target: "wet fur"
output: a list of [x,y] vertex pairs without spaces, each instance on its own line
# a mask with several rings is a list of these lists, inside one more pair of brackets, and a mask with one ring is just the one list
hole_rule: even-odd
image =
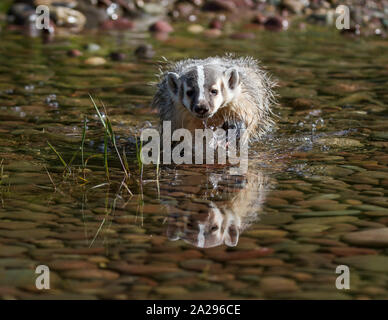
[[206,120],[206,125],[211,128],[222,127],[225,122],[243,122],[245,126],[249,140],[262,137],[271,128],[273,124],[271,107],[276,103],[274,97],[273,88],[275,84],[266,73],[259,65],[258,61],[250,57],[235,58],[231,55],[227,55],[223,57],[212,57],[205,59],[188,59],[173,63],[166,62],[166,66],[160,70],[159,81],[152,105],[159,110],[161,121],[170,120],[172,123],[172,130],[180,128],[185,128],[193,132],[196,129],[201,129],[205,128],[205,121],[194,116],[181,104],[175,103],[167,87],[167,73],[172,72],[181,75],[191,68],[202,65],[211,65],[217,66],[226,70],[233,67],[237,69],[240,77],[241,89],[241,93],[229,103],[218,110],[216,114]]

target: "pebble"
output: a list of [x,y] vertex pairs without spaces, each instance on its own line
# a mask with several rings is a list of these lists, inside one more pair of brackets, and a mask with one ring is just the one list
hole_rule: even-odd
[[296,217],[302,217],[304,218],[309,216],[310,217],[322,217],[350,215],[358,215],[362,212],[358,210],[334,210],[332,211],[314,211],[299,213],[295,214]]
[[281,238],[286,236],[288,232],[287,231],[271,229],[268,230],[264,229],[257,229],[255,230],[249,230],[245,232],[246,237],[247,236],[250,236],[255,238],[264,239]]
[[158,32],[165,33],[169,33],[174,31],[173,27],[167,22],[162,20],[156,22],[150,26],[150,31],[160,33]]
[[150,44],[145,44],[138,46],[135,50],[135,52],[134,52],[137,58],[144,59],[151,59],[154,57],[155,53],[155,52],[152,45]]
[[95,43],[89,43],[84,46],[85,50],[89,51],[90,52],[95,52],[100,50],[101,49],[100,45],[99,45]]
[[356,256],[352,256],[339,258],[334,261],[337,263],[347,265],[354,268],[374,272],[387,272],[388,266],[388,256],[376,255],[358,255]]
[[0,243],[0,257],[6,257],[17,256],[27,251],[27,248],[23,247],[14,246],[8,245],[1,245]]
[[267,21],[264,22],[264,26],[267,30],[274,31],[279,31],[283,29],[284,27],[284,23],[282,19],[278,17],[274,16],[276,17],[271,17],[265,20]]
[[85,15],[78,11],[70,8],[59,6],[50,6],[50,15],[52,15],[56,25],[62,27],[66,27],[72,29],[77,32],[82,30],[86,23],[86,19]]
[[75,49],[71,49],[67,51],[67,55],[70,57],[78,57],[83,55],[83,53],[79,50]]
[[122,61],[126,59],[126,54],[121,52],[111,52],[110,55],[111,60],[116,61]]
[[188,259],[190,260],[185,260],[180,263],[180,266],[185,269],[197,271],[206,271],[215,270],[215,267],[212,261],[211,260],[201,259]]
[[277,190],[271,193],[273,194],[270,195],[277,197],[292,201],[299,200],[301,200],[302,199],[304,195],[302,192],[294,190]]
[[355,245],[371,247],[388,247],[388,228],[382,228],[380,229],[372,229],[368,230],[349,233],[345,234],[342,238],[342,240],[348,243]]
[[65,271],[62,273],[65,278],[84,279],[95,279],[114,280],[120,277],[118,273],[107,270],[95,269],[77,269],[75,270]]
[[347,138],[320,138],[315,140],[316,143],[323,145],[340,148],[363,147],[363,144],[359,141],[355,139]]
[[178,268],[174,267],[159,265],[145,265],[129,264],[125,262],[121,261],[116,261],[108,264],[108,268],[119,271],[119,272],[137,275],[157,275],[163,273],[168,273],[175,272],[179,270]]
[[209,24],[209,28],[212,29],[216,29],[221,30],[223,28],[223,24],[221,20],[216,18],[214,18],[214,20],[213,18]]
[[210,38],[216,38],[222,35],[222,31],[219,29],[212,28],[212,29],[205,30],[204,33],[203,33],[205,37]]
[[107,62],[106,61],[104,58],[100,57],[91,57],[85,60],[85,64],[95,66],[103,65]]
[[231,251],[211,252],[211,253],[209,257],[210,258],[217,261],[230,261],[235,260],[250,259],[271,255],[274,251],[273,249],[264,247],[257,249],[253,250],[239,251]]
[[89,270],[97,267],[96,266],[96,265],[92,263],[86,261],[78,260],[53,260],[48,263],[48,265],[50,269],[63,271],[64,270],[85,269]]
[[187,31],[193,34],[198,34],[202,33],[205,29],[201,25],[195,24],[191,25],[187,28]]
[[340,246],[342,247],[333,247],[326,249],[330,252],[336,255],[337,256],[345,256],[364,255],[372,255],[377,254],[377,250],[362,248],[346,247]]
[[107,20],[102,23],[101,28],[107,30],[125,30],[132,29],[134,26],[134,22],[126,18],[121,17],[115,20]]
[[278,277],[272,276],[274,277],[263,277],[260,282],[260,289],[265,293],[269,294],[273,293],[286,292],[291,292],[296,291],[299,289],[295,281],[294,280],[282,277]]

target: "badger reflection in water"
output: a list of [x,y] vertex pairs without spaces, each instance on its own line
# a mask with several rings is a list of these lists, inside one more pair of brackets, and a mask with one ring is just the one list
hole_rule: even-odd
[[244,176],[235,176],[219,174],[201,175],[185,175],[181,177],[175,185],[169,187],[169,190],[183,191],[186,184],[202,188],[200,191],[191,197],[189,196],[180,201],[178,206],[167,205],[168,215],[168,223],[167,236],[172,241],[181,239],[186,242],[201,248],[208,248],[218,246],[224,244],[228,246],[236,246],[238,242],[240,234],[251,224],[258,219],[258,215],[265,200],[266,194],[268,187],[267,179],[262,174],[257,172],[254,174],[248,174]]

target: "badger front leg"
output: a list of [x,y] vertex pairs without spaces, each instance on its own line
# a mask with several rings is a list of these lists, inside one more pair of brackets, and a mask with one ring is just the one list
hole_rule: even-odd
[[[246,127],[245,123],[241,120],[228,120],[224,122],[222,126],[222,129],[226,131],[226,137],[228,142],[235,139],[238,142],[240,140],[241,136],[241,134],[245,135],[246,131]],[[236,130],[235,132],[235,136],[229,136],[229,130]]]

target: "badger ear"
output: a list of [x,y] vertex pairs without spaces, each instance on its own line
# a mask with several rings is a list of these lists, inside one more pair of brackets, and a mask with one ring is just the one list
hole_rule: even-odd
[[179,86],[180,82],[178,74],[177,74],[173,72],[169,72],[167,75],[167,86],[169,90],[173,96],[177,96],[178,94]]
[[226,231],[225,244],[228,246],[233,247],[237,245],[239,238],[239,230],[235,223],[231,223],[233,224],[229,225]]
[[224,73],[227,83],[229,89],[233,90],[237,88],[237,87],[240,83],[240,77],[238,72],[236,68],[232,67],[232,68],[227,69]]
[[176,241],[180,239],[180,235],[179,237],[180,232],[179,227],[177,225],[173,224],[174,225],[169,225],[167,229],[167,236],[170,241]]

